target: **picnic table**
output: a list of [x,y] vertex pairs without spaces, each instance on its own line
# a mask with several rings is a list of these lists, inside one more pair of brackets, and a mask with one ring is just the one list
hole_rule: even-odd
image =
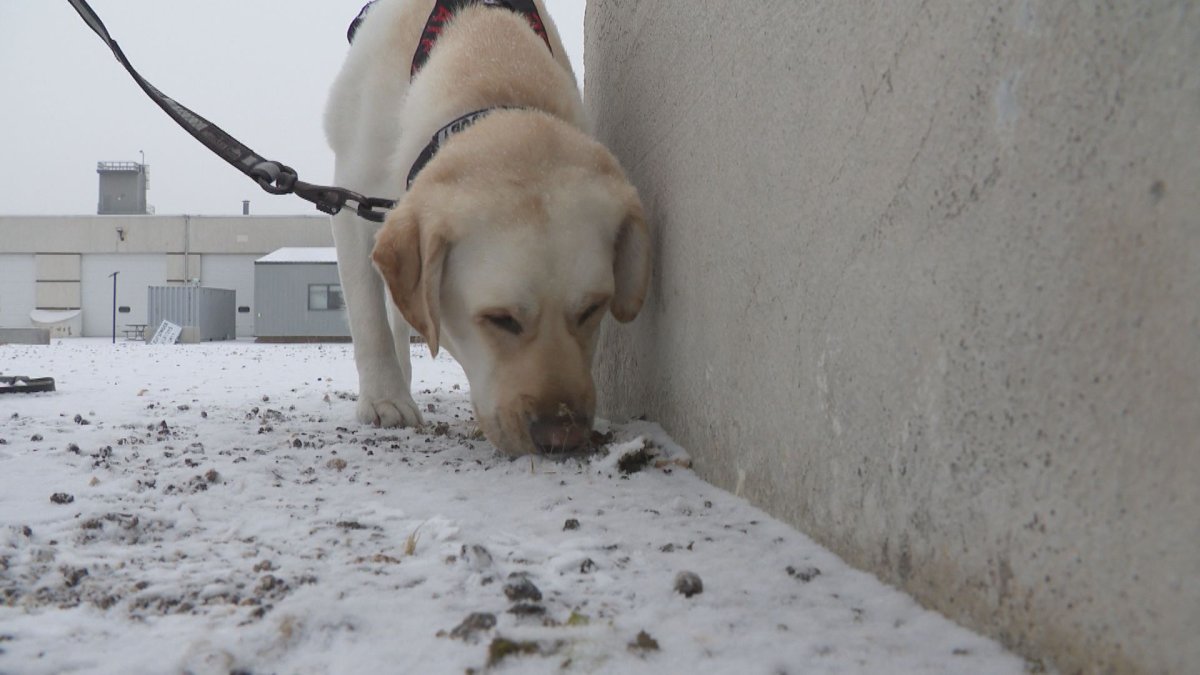
[[146,337],[145,332],[148,324],[142,323],[129,323],[122,329],[126,339],[129,340],[140,340],[145,341]]

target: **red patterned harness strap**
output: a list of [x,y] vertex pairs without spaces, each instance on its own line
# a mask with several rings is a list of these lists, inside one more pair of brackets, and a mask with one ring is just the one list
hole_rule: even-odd
[[410,76],[414,77],[427,61],[437,40],[448,23],[452,20],[456,13],[471,5],[480,5],[505,9],[521,14],[527,19],[531,28],[546,44],[551,51],[550,40],[539,12],[533,0],[437,0],[425,26],[413,59]]

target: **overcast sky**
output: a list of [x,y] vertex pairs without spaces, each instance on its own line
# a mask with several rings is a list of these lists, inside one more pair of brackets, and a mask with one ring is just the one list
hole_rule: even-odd
[[[317,213],[311,205],[293,196],[270,196],[193,139],[144,95],[103,44],[65,0],[0,0],[0,207],[0,215],[95,214],[98,197],[97,161],[142,161],[150,166],[149,201],[159,214],[239,214],[243,198],[251,200],[253,214]],[[326,93],[346,53],[345,29],[366,0],[88,0],[132,63],[153,85],[222,128],[261,155],[294,166],[303,181],[326,184],[332,180],[333,159],[322,134],[322,116]],[[583,19],[585,0],[546,0],[582,83]]]

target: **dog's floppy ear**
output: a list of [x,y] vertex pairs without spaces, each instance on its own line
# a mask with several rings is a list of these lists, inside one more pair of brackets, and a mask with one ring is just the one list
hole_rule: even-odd
[[378,234],[372,257],[388,287],[392,299],[407,322],[425,338],[434,357],[439,353],[440,308],[439,303],[443,264],[448,245],[446,240],[427,227],[423,229],[417,215],[402,205],[390,213]]
[[635,191],[630,188],[625,215],[616,237],[613,267],[615,285],[611,309],[614,318],[623,323],[631,321],[637,316],[644,302],[648,289],[651,272],[651,260],[649,236],[642,205]]

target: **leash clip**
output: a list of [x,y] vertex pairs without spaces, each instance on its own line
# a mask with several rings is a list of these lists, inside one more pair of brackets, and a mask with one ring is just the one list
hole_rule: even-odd
[[286,165],[270,161],[265,161],[254,166],[251,170],[251,176],[265,192],[275,195],[283,195],[295,192],[298,175],[294,169]]
[[314,204],[318,210],[330,215],[335,215],[349,204],[360,217],[373,222],[383,222],[386,214],[376,209],[389,210],[396,206],[395,200],[380,198],[369,198],[347,189],[309,184],[298,180],[296,171],[289,166],[270,161],[264,161],[251,168],[251,175],[261,188],[274,195],[293,194]]
[[358,216],[373,222],[382,223],[386,214],[375,209],[387,210],[395,207],[395,201],[381,198],[369,198],[347,189],[313,185],[297,181],[293,187],[296,195],[314,204],[318,210],[334,216],[344,208],[352,208]]
[[[397,201],[383,198],[366,198],[356,194],[354,200],[358,202],[356,212],[358,216],[370,221],[382,223],[386,216],[385,212],[396,207]],[[383,213],[374,209],[383,209]]]

